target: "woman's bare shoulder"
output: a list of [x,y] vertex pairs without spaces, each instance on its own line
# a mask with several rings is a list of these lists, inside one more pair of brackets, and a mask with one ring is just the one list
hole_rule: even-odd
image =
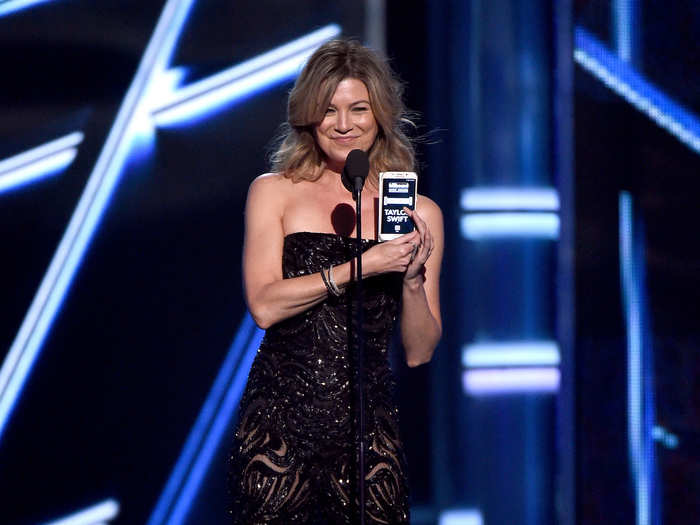
[[418,212],[427,219],[431,219],[442,220],[442,213],[440,207],[433,200],[428,197],[421,194],[418,194],[416,201],[417,209]]
[[282,173],[276,172],[271,172],[269,173],[265,173],[258,176],[250,183],[250,188],[261,189],[273,188],[278,189],[286,187],[291,187],[292,183],[291,179],[287,177]]
[[265,173],[255,178],[251,183],[249,189],[249,198],[257,198],[261,197],[272,198],[276,200],[284,200],[291,190],[293,183],[289,178],[285,177],[283,173]]

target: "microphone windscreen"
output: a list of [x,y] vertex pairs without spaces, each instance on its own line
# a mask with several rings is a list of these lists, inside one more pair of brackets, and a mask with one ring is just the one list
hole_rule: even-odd
[[361,179],[363,184],[369,172],[369,159],[367,153],[360,149],[354,149],[347,156],[344,170],[348,177],[353,181],[357,178]]

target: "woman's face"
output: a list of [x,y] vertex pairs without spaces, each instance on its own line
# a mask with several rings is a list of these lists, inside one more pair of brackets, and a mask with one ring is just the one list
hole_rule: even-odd
[[369,102],[368,90],[363,82],[354,78],[346,78],[339,83],[335,91],[322,121],[315,128],[315,135],[318,145],[325,154],[328,166],[332,169],[340,171],[344,165],[348,153],[354,149],[361,149],[367,153],[373,144],[378,132],[378,125]]

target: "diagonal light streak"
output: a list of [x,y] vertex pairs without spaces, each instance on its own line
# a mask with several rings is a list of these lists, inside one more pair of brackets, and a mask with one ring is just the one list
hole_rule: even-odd
[[76,131],[42,145],[0,161],[0,193],[31,182],[40,178],[57,173],[71,164],[77,153],[77,146],[81,143],[84,137],[83,133]]
[[18,11],[40,4],[48,2],[52,0],[7,0],[0,3],[0,17],[4,16],[9,15]]
[[246,313],[237,332],[232,345],[219,371],[209,394],[192,429],[147,525],[174,525],[183,523],[213,456],[236,411],[236,407],[243,391],[249,370],[264,332],[256,327],[250,315]]
[[155,104],[152,113],[157,125],[162,126],[187,120],[245,95],[250,95],[261,89],[295,77],[305,62],[315,49],[324,42],[340,34],[340,26],[331,24],[309,34],[216,74],[181,88],[163,97]]
[[138,130],[139,119],[149,111],[145,103],[151,84],[164,72],[193,0],[169,0],[164,7],[155,29],[101,152],[80,199],[16,337],[0,370],[0,438],[11,412],[74,275],[84,254],[116,184]]
[[[162,12],[153,35],[81,197],[42,282],[0,371],[0,437],[23,386],[105,209],[134,143],[152,117],[191,115],[207,111],[227,102],[252,94],[270,85],[296,76],[303,63],[319,45],[340,33],[339,26],[332,24],[263,55],[180,90],[172,90],[170,86],[180,73],[166,68],[193,0],[169,0]],[[243,390],[249,369],[263,334],[247,314],[230,351],[153,514],[149,523],[183,523],[212,458],[232,417]],[[164,108],[161,96],[164,90],[171,94]]]
[[117,501],[110,499],[58,520],[45,524],[48,525],[96,525],[105,524],[110,520],[114,519],[118,515],[120,507]]
[[575,32],[575,61],[629,103],[694,151],[700,154],[700,120],[690,111],[676,102],[640,74],[629,64],[619,58],[582,27],[576,27]]

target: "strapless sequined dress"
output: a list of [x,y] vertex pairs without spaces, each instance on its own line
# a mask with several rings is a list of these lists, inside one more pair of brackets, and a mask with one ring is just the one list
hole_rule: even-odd
[[[359,523],[356,443],[358,430],[353,314],[354,291],[351,287],[339,298],[331,297],[300,314],[276,324],[267,330],[251,369],[239,409],[239,419],[230,460],[231,513],[235,524],[277,523],[282,524]],[[401,275],[386,274],[364,280],[365,379],[366,419],[366,485],[367,523],[409,523],[405,459],[398,431],[397,409],[393,401],[394,379],[388,362],[388,348],[401,294]],[[301,232],[285,236],[282,265],[284,278],[290,278],[319,272],[322,267],[344,263],[353,257],[356,240],[334,234]],[[370,248],[376,241],[364,240],[363,250]]]

